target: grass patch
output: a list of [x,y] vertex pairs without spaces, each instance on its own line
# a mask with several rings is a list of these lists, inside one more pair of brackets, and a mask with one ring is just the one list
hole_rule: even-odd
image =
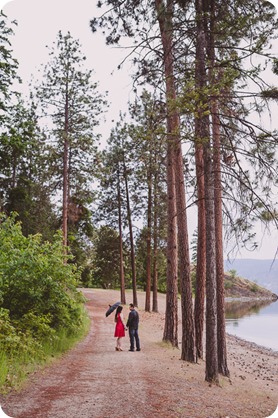
[[178,350],[178,348],[173,346],[171,343],[172,342],[162,340],[161,341],[157,341],[156,344],[157,345],[161,348],[167,349]]
[[0,352],[0,386],[1,388],[3,384],[4,385],[6,377],[8,373],[8,359],[6,353],[2,352]]
[[45,366],[58,357],[72,348],[87,335],[90,325],[90,320],[84,307],[81,324],[76,331],[69,334],[66,330],[62,330],[53,337],[45,340],[39,343],[37,341],[32,349],[15,351],[11,354],[4,351],[0,348],[0,393],[3,394],[7,393],[12,389],[19,389],[31,373]]
[[47,358],[55,356],[56,357],[72,348],[72,347],[84,337],[86,336],[89,330],[90,325],[90,321],[88,316],[85,311],[82,320],[82,326],[79,327],[78,331],[72,334],[68,335],[66,331],[62,330],[57,334],[57,338],[51,341],[45,341],[43,348],[44,353]]

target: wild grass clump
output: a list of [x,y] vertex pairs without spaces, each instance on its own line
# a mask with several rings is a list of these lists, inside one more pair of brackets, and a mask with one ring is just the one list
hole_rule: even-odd
[[57,234],[53,243],[43,242],[40,235],[26,237],[22,235],[20,224],[16,223],[13,218],[3,218],[0,227],[0,368],[0,391],[5,391],[12,387],[16,387],[39,364],[43,364],[52,357],[67,350],[86,333],[88,326],[88,318],[84,309],[84,299],[82,295],[77,289],[80,279],[80,273],[74,263],[64,261],[70,261],[70,255],[66,258],[60,234]]
[[0,352],[0,392],[5,393],[12,388],[19,388],[31,372],[49,363],[54,358],[56,358],[70,349],[87,334],[89,327],[89,317],[84,309],[83,319],[79,328],[74,333],[63,330],[52,333],[51,337],[40,341],[34,338],[25,335],[20,332],[18,338],[12,338],[5,341],[1,337]]

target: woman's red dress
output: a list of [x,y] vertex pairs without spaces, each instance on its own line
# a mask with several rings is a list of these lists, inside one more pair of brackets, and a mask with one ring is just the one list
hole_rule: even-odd
[[125,335],[125,330],[124,325],[120,316],[120,313],[118,313],[117,318],[115,329],[114,337],[124,337]]

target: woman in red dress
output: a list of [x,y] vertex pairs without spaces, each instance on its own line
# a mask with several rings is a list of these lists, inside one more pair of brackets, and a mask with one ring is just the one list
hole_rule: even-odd
[[114,337],[117,337],[116,348],[115,346],[116,351],[123,351],[121,347],[121,338],[125,336],[125,329],[124,320],[122,312],[123,308],[122,306],[118,306],[116,311],[115,318],[116,325],[115,326],[115,330]]

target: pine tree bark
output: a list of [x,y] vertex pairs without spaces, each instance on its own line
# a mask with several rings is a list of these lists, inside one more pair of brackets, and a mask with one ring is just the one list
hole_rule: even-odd
[[124,163],[124,174],[126,193],[127,215],[129,228],[130,242],[131,259],[132,277],[133,300],[133,303],[137,308],[138,304],[137,293],[136,272],[135,251],[134,246],[133,229],[131,216],[131,212],[129,194],[127,175],[127,171]]
[[119,246],[120,266],[120,274],[121,298],[121,302],[122,304],[126,304],[125,290],[125,279],[124,272],[123,251],[122,230],[122,221],[121,206],[122,208],[121,201],[120,180],[119,168],[117,171],[117,187],[118,207],[118,217],[119,237]]
[[[169,341],[174,347],[178,347],[178,292],[177,273],[178,269],[177,250],[177,234],[176,211],[175,177],[174,168],[174,144],[172,136],[172,126],[169,118],[170,114],[168,110],[167,119],[167,200],[167,279],[166,302],[165,324],[163,338],[164,341]],[[164,0],[155,0],[155,4],[160,30],[164,52],[164,63],[165,79],[167,80],[168,74],[166,69],[168,64],[165,62],[170,60],[167,52],[171,51],[171,35],[167,25]],[[168,107],[170,98],[166,92]]]
[[224,276],[223,242],[223,228],[222,205],[222,189],[221,174],[220,151],[220,124],[218,114],[218,109],[217,102],[214,100],[212,104],[212,116],[213,132],[214,154],[215,197],[215,233],[216,239],[216,265],[217,287],[217,330],[218,352],[218,368],[220,373],[225,376],[229,376],[229,371],[227,361],[226,336],[225,317],[225,299]]
[[[200,99],[199,113],[200,131],[202,135],[202,140],[204,155],[204,174],[205,196],[206,242],[206,367],[205,380],[211,382],[218,383],[219,379],[218,372],[218,356],[217,333],[217,292],[216,269],[216,258],[215,225],[214,190],[213,151],[210,136],[209,119],[205,111],[209,109],[209,101],[205,94],[205,89],[207,82],[207,75],[206,71],[207,57],[208,36],[207,15],[209,2],[204,2],[201,0],[196,0],[195,4],[197,25],[196,76],[198,84]],[[207,104],[207,109],[203,106]]]
[[178,299],[177,260],[177,235],[176,212],[175,183],[173,160],[174,162],[173,153],[173,145],[168,141],[167,152],[167,273],[166,296],[166,307],[163,340],[171,343],[173,347],[178,347]]
[[148,197],[147,220],[147,252],[146,275],[146,282],[145,311],[150,312],[151,310],[151,241],[152,207],[152,184],[151,165],[151,161],[150,161],[148,173]]
[[185,186],[183,170],[183,163],[182,152],[180,142],[176,142],[175,157],[176,196],[177,202],[177,213],[178,235],[178,248],[179,258],[181,290],[182,325],[182,348],[181,359],[190,362],[196,362],[195,331],[193,309],[192,289],[189,248],[186,209]]
[[153,290],[152,311],[154,312],[158,312],[158,271],[157,266],[158,244],[158,225],[157,204],[157,192],[156,188],[157,176],[155,176],[154,183],[154,205],[153,226],[153,284],[152,286]]
[[[222,192],[221,169],[221,152],[220,125],[218,101],[217,96],[212,96],[211,103],[212,132],[213,140],[213,149],[214,179],[214,195],[215,217],[215,235],[216,257],[216,271],[217,293],[217,336],[218,368],[219,373],[225,376],[229,376],[229,371],[227,361],[226,336],[225,321],[225,300],[224,277],[223,241],[223,228],[222,205]],[[210,86],[216,85],[215,70],[215,0],[210,0],[210,35],[208,38],[208,54],[210,71],[209,72]]]
[[[158,312],[158,270],[157,266],[158,246],[158,189],[158,174],[155,168],[154,180],[153,193],[153,281],[152,285],[153,291],[152,312]],[[155,151],[154,156],[155,161],[154,162],[155,167],[157,167],[157,154]]]
[[198,212],[198,226],[197,249],[196,280],[196,288],[194,314],[195,322],[196,344],[196,352],[197,358],[203,359],[203,336],[204,326],[205,304],[205,292],[206,270],[206,229],[205,206],[204,170],[203,151],[203,144],[198,143],[198,139],[203,137],[203,133],[199,129],[199,119],[196,117],[195,124],[196,127],[195,132],[195,160],[196,168],[197,188],[198,204],[197,202]]
[[214,200],[214,184],[213,171],[212,150],[210,144],[208,140],[204,147],[205,165],[205,189],[206,211],[206,373],[205,380],[211,382],[218,383],[219,379],[218,374],[218,361],[217,338],[217,295],[216,291],[217,287],[216,276],[216,271],[215,232],[215,223]]
[[167,0],[165,5],[163,0],[156,0],[156,6],[164,54],[164,66],[166,89],[167,115],[167,125],[168,143],[170,148],[169,155],[173,158],[174,168],[174,177],[177,215],[178,237],[178,248],[181,282],[182,329],[182,359],[187,361],[196,362],[195,341],[195,334],[192,295],[190,263],[187,224],[186,207],[185,188],[183,168],[183,160],[180,136],[180,123],[179,114],[176,103],[176,90],[174,76],[173,40],[172,36],[173,28],[173,1]]
[[[210,136],[209,120],[205,113],[203,115],[204,126],[207,130],[207,136],[203,137],[204,157],[205,200],[206,216],[206,372],[205,379],[209,382],[219,383],[218,364],[217,318],[217,290],[216,267],[216,242],[215,229],[214,182],[213,149]],[[210,42],[208,24],[208,16],[210,0],[203,1],[201,0],[196,0],[196,9],[197,19],[200,25],[198,34],[202,40],[202,47],[200,50],[200,69],[204,78],[205,82],[207,81],[206,68],[207,61],[206,60],[209,55],[209,44]],[[211,109],[208,97],[204,96],[204,100],[207,106],[207,110]],[[203,88],[200,92],[202,96],[206,94]],[[206,87],[203,83],[202,87]]]
[[[195,311],[194,310],[196,337],[196,350],[198,358],[203,358],[203,336],[205,308],[205,293],[206,271],[206,217],[204,167],[204,143],[209,137],[209,117],[204,115],[202,106],[203,106],[202,100],[198,103],[196,111],[197,115],[195,118],[195,157],[197,184],[198,208],[198,230],[197,253],[196,282]],[[204,24],[202,16],[202,1],[196,0],[195,6],[196,8],[197,24],[196,48],[195,77],[196,89],[199,95],[206,84],[205,49],[206,44],[205,41]]]
[[68,139],[69,133],[69,106],[68,89],[68,85],[66,85],[66,94],[65,109],[64,132],[64,139],[63,162],[63,197],[62,220],[63,244],[65,248],[68,243],[68,211],[69,189],[68,169],[69,149],[69,137]]

